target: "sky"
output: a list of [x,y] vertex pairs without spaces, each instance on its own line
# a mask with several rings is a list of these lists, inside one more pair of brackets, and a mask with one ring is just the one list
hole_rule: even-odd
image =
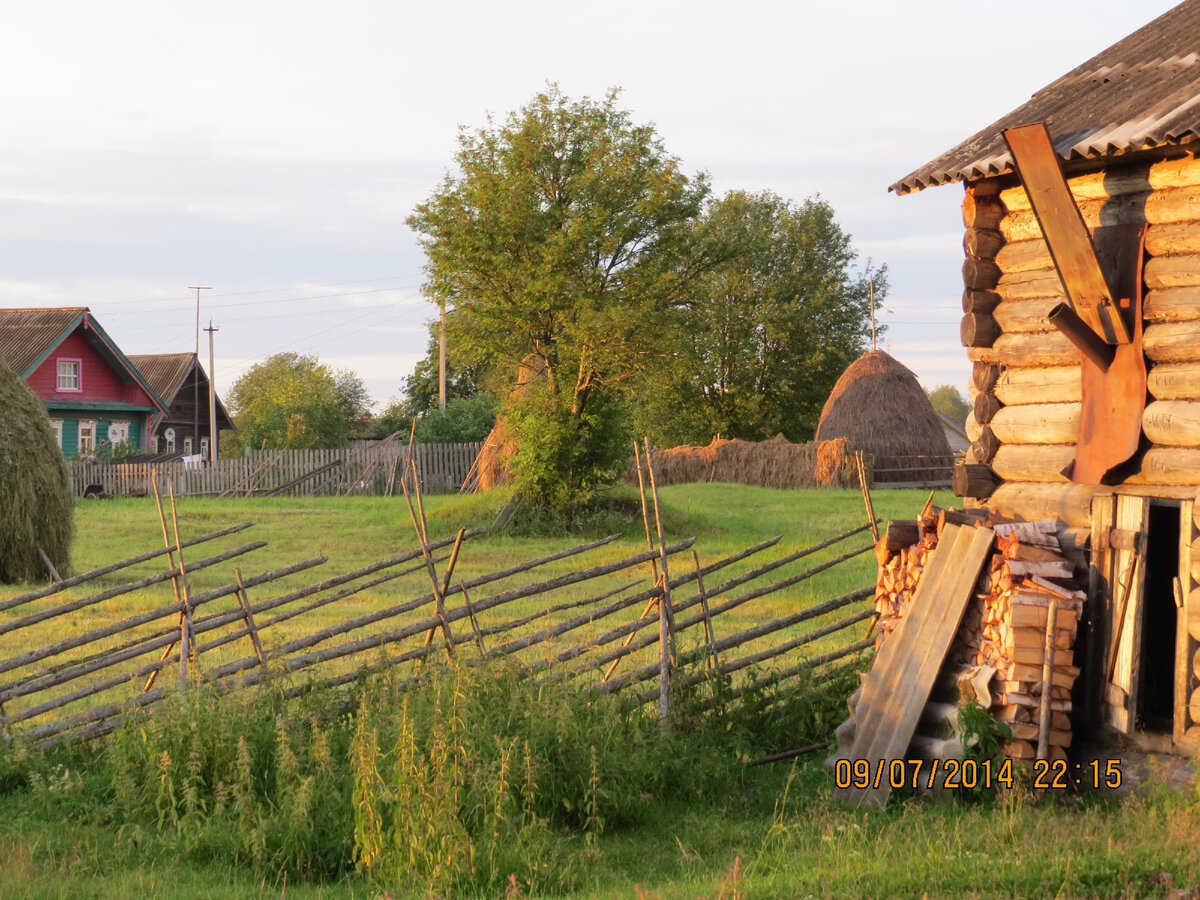
[[[798,202],[816,194],[830,203],[863,260],[888,265],[890,284],[880,346],[913,370],[926,388],[949,383],[965,392],[970,368],[959,342],[962,248],[961,185],[949,185],[898,198],[886,187],[1024,102],[1033,92],[1175,5],[1163,0],[1012,0],[1002,5],[943,0],[606,2],[588,4],[557,0],[415,3],[391,0],[245,0],[182,4],[130,0],[0,0],[0,307],[87,306],[126,354],[185,352],[195,348],[197,284],[202,327],[213,323],[217,389],[224,393],[249,366],[278,351],[314,354],[331,367],[356,371],[382,409],[426,350],[434,307],[421,296],[423,253],[404,220],[451,169],[460,128],[477,129],[518,109],[552,81],[571,97],[601,97],[614,86],[636,123],[651,123],[687,172],[707,171],[715,192],[768,190]],[[201,333],[201,357],[207,369],[208,335]]]

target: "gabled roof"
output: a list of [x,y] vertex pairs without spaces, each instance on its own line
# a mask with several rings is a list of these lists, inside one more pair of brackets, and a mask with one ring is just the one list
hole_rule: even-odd
[[[209,377],[198,363],[195,353],[129,355],[129,360],[142,374],[168,408],[188,380],[194,366],[198,369],[201,383],[207,387]],[[219,396],[216,396],[218,428],[234,429],[234,425]],[[156,414],[151,426],[155,429],[165,416],[161,414]]]
[[14,371],[22,378],[26,378],[71,334],[82,326],[84,336],[125,383],[136,383],[143,388],[157,407],[165,412],[166,406],[162,399],[95,320],[87,307],[64,308],[0,309],[0,352]]
[[23,378],[27,377],[47,355],[83,321],[87,308],[56,308],[52,309],[10,309],[0,310],[0,352],[13,370]]
[[1012,160],[1000,132],[1006,128],[1045,121],[1058,155],[1067,161],[1120,155],[1145,150],[1192,144],[1200,139],[1200,0],[1187,0],[1034,94],[1027,102],[941,156],[898,181],[888,189],[903,195],[931,186],[1012,172]]

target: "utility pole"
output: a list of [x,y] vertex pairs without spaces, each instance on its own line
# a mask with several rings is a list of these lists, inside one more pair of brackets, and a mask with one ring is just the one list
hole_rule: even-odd
[[210,364],[208,374],[209,388],[210,445],[209,450],[211,463],[218,458],[218,433],[215,404],[215,378],[213,333],[219,331],[219,327],[214,327],[210,316],[209,326],[205,329],[209,337],[209,348]]
[[439,324],[439,408],[443,413],[446,408],[446,344],[445,321],[445,299],[440,299],[439,304],[440,317]]
[[198,454],[199,448],[198,386],[199,360],[200,308],[200,291],[212,289],[208,286],[188,286],[188,290],[196,290],[195,345],[193,379],[193,412],[192,455]]
[[872,348],[873,351],[877,349],[876,332],[875,305],[873,287],[873,277],[869,277],[869,285],[871,324]]

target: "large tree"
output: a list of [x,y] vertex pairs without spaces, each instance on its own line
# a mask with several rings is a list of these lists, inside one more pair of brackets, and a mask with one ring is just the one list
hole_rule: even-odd
[[698,227],[706,243],[724,248],[727,258],[698,277],[689,288],[685,326],[671,333],[677,336],[671,359],[659,380],[648,384],[638,414],[639,427],[666,443],[704,443],[716,434],[758,441],[781,433],[791,440],[811,440],[828,393],[845,368],[866,349],[870,334],[872,280],[876,305],[887,292],[886,266],[872,271],[869,264],[860,266],[849,235],[839,227],[831,205],[817,196],[795,204],[772,194],[734,191],[711,203]]
[[666,152],[652,125],[635,125],[612,91],[601,101],[569,99],[553,86],[501,123],[460,133],[457,167],[407,221],[419,233],[428,258],[426,293],[447,310],[448,340],[465,361],[498,378],[496,396],[506,396],[524,369],[525,388],[506,401],[504,411],[518,438],[512,475],[527,497],[571,511],[589,500],[595,489],[615,477],[627,450],[622,396],[643,366],[660,358],[659,333],[697,265],[692,224],[709,189],[705,177],[685,178],[677,159]]
[[341,373],[342,384],[339,388],[339,375],[318,361],[316,357],[287,352],[271,356],[249,369],[234,385],[225,398],[233,416],[242,446],[254,447],[304,449],[345,447],[348,440],[347,415],[347,394],[345,373]]

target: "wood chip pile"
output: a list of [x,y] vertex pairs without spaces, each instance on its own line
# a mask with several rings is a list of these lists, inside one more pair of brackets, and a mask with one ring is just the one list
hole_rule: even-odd
[[[891,522],[875,548],[879,564],[876,587],[877,645],[885,641],[907,614],[923,572],[947,522],[992,527],[998,536],[990,558],[984,567],[943,666],[941,682],[980,686],[993,718],[1008,725],[1014,738],[1004,744],[1004,752],[1012,759],[1036,759],[1045,720],[1044,758],[1062,759],[1071,743],[1071,690],[1080,669],[1074,665],[1075,640],[1085,595],[1074,578],[1074,566],[1063,554],[1053,522],[992,523],[986,510],[970,511],[941,510],[928,504],[917,521]],[[1042,703],[1046,683],[1050,685],[1048,703]],[[1052,648],[1050,666],[1046,666],[1047,644]],[[1054,629],[1047,629],[1054,608]]]

